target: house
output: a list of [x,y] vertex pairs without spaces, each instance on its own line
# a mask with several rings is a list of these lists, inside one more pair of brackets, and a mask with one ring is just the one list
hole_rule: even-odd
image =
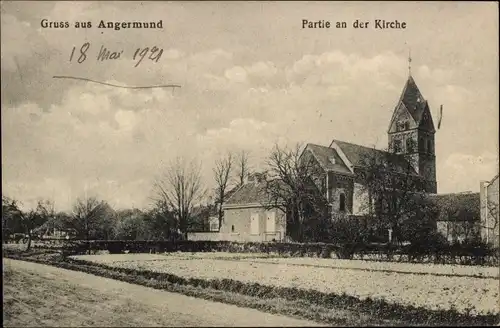
[[312,144],[307,144],[301,156],[304,159],[313,159],[321,169],[320,184],[326,188],[326,196],[332,213],[344,213],[350,215],[365,215],[369,209],[365,204],[372,202],[371,195],[365,190],[362,177],[368,168],[369,163],[366,159],[385,161],[387,170],[395,175],[404,174],[417,182],[415,191],[429,193],[437,193],[436,170],[435,142],[434,138],[435,130],[429,105],[420,92],[413,78],[410,74],[395,108],[388,129],[388,144],[387,151],[376,149],[339,140],[334,140],[327,146]]
[[266,187],[265,175],[256,173],[248,177],[248,182],[239,187],[231,196],[223,206],[224,216],[220,231],[220,240],[253,241],[280,241],[284,240],[286,231],[286,220],[285,213],[279,209],[275,208],[270,208],[270,203],[265,189]]
[[436,227],[438,232],[442,234],[449,242],[479,241],[480,215],[480,197],[479,193],[464,192],[466,193],[457,193],[433,195],[428,195],[435,205],[437,210]]
[[492,244],[498,248],[499,242],[499,234],[500,230],[499,217],[499,175],[497,174],[492,180],[480,182],[481,223],[481,239],[487,243]]

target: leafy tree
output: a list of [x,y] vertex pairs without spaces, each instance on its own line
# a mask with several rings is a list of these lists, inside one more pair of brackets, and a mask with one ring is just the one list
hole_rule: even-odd
[[174,211],[170,208],[165,200],[158,200],[154,202],[154,203],[152,208],[144,213],[144,219],[146,227],[145,237],[144,235],[145,240],[166,240],[174,238],[177,238],[177,219]]
[[114,239],[123,240],[145,240],[148,235],[148,228],[144,213],[137,209],[132,210],[127,210],[121,211],[117,213],[118,218],[116,224],[113,228],[113,235]]
[[54,210],[53,203],[49,201],[38,200],[36,208],[35,208],[25,212],[20,209],[20,201],[3,196],[2,199],[2,218],[3,228],[7,227],[7,231],[14,231],[8,228],[9,223],[13,223],[14,229],[23,231],[27,236],[27,246],[26,250],[30,250],[31,246],[33,229],[41,225],[48,220],[49,217],[53,216]]
[[406,237],[402,228],[405,223],[419,222],[423,219],[428,221],[432,216],[432,209],[425,200],[424,182],[415,172],[409,161],[403,161],[400,155],[379,151],[375,151],[361,155],[362,168],[357,172],[359,181],[362,186],[359,194],[369,195],[363,198],[362,208],[367,212],[368,218],[376,230],[383,230],[392,229],[392,237],[391,243],[403,241]]

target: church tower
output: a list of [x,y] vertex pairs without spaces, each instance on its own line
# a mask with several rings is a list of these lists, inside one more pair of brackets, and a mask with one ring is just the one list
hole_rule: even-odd
[[[436,172],[435,141],[435,130],[429,106],[427,102],[420,92],[411,74],[411,67],[408,78],[392,116],[388,132],[389,151],[395,153],[403,155],[407,158],[417,172],[426,182],[425,192],[433,193],[437,193]],[[408,61],[411,63],[411,56]]]

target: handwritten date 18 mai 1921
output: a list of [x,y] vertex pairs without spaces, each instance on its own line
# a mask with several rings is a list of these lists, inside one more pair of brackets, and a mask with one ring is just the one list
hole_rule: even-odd
[[[158,62],[161,57],[163,53],[163,49],[153,46],[154,47],[137,48],[134,53],[132,58],[136,63],[134,67],[136,67],[145,59],[155,62]],[[73,46],[70,56],[69,62],[74,60],[80,64],[84,62],[88,58],[91,45],[88,41],[78,48]],[[99,51],[96,57],[97,61],[116,60],[120,58],[124,51],[122,50],[111,50],[103,46],[101,46]]]

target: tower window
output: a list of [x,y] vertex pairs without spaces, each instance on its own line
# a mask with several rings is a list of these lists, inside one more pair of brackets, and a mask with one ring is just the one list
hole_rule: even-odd
[[344,212],[345,212],[346,208],[345,199],[345,194],[341,193],[340,195],[339,204],[339,211]]
[[433,149],[432,151],[432,142],[433,141],[429,140],[427,142],[427,151],[430,153],[432,153]]
[[426,146],[425,142],[423,138],[421,138],[419,139],[420,143],[420,147],[419,148],[423,149],[421,150],[425,152],[426,151],[425,146]]
[[398,153],[401,152],[402,145],[401,144],[401,140],[394,140],[394,145],[393,143],[394,148],[394,152]]
[[407,124],[407,122],[405,121],[401,121],[397,122],[397,131],[402,131],[406,130]]
[[231,227],[231,232],[234,232],[235,230],[235,228],[233,224]]
[[406,141],[406,151],[411,153],[412,152],[414,151],[414,143],[412,138],[408,138]]

